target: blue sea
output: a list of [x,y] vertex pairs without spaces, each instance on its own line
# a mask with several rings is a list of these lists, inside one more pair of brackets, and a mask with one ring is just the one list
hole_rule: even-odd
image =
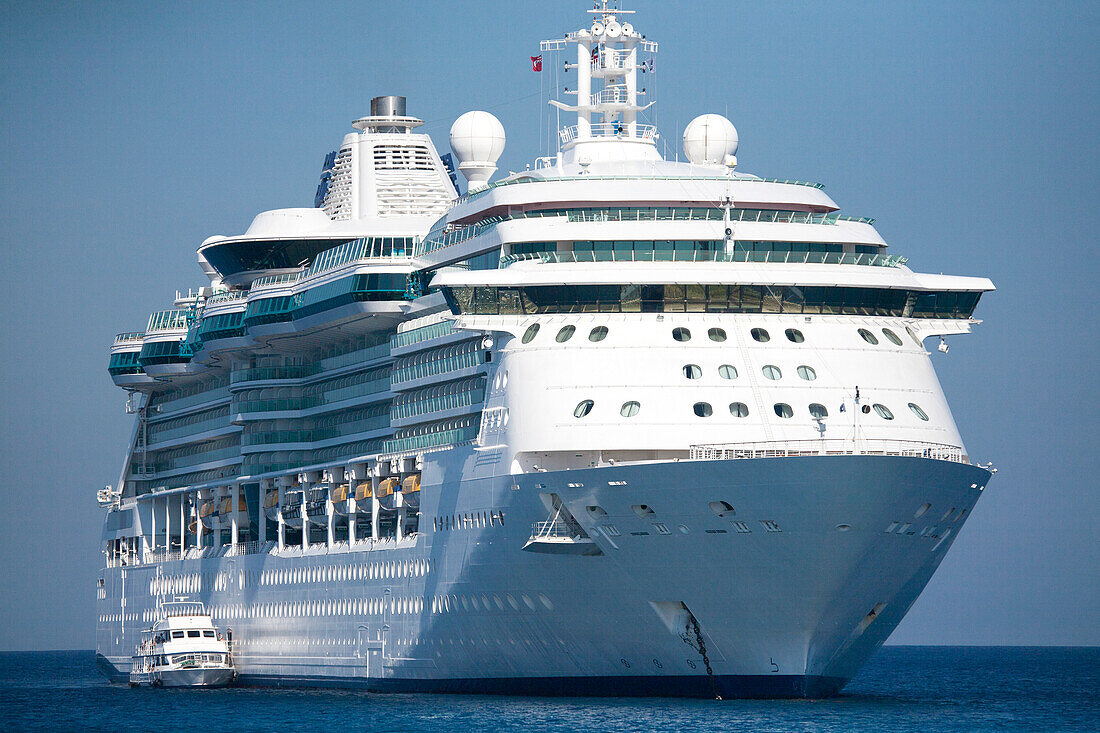
[[382,694],[335,690],[234,689],[210,690],[135,689],[107,683],[96,671],[92,651],[0,653],[0,730],[128,730],[281,731],[285,730],[456,731],[500,730],[697,731],[722,730],[811,731],[1100,731],[1100,648],[944,647],[884,647],[837,698],[812,701],[736,701],[600,698],[555,698]]

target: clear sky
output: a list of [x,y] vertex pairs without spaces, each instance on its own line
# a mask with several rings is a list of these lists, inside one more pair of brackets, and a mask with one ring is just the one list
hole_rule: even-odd
[[[465,110],[489,109],[502,121],[509,137],[501,169],[520,169],[540,151],[540,77],[529,69],[539,41],[581,26],[586,2],[221,2],[184,3],[0,2],[0,416],[0,649],[92,648],[101,515],[93,492],[118,477],[131,422],[105,369],[113,333],[144,328],[149,311],[170,307],[175,290],[205,284],[194,251],[207,235],[240,233],[261,209],[311,205],[322,160],[377,94],[402,94],[445,153],[450,123]],[[934,579],[891,639],[896,644],[1100,644],[1100,502],[1098,494],[1097,277],[1100,69],[1100,4],[1093,2],[637,2],[637,27],[660,44],[656,75],[644,77],[668,151],[676,152],[685,122],[706,111],[728,115],[740,131],[740,171],[822,181],[846,214],[874,216],[882,236],[918,270],[991,277],[999,289],[978,306],[983,324],[932,357],[971,455],[1000,469]]]

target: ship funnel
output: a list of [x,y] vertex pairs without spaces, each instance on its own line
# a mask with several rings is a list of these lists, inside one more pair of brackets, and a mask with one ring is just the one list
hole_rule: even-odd
[[379,96],[372,99],[370,105],[370,116],[379,116],[402,117],[406,116],[406,98],[402,96]]

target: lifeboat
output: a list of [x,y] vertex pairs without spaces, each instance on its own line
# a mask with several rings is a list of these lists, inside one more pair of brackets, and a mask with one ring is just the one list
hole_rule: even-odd
[[206,529],[213,530],[218,528],[218,504],[217,500],[211,500],[202,504],[199,511],[199,518],[203,525]]
[[357,507],[357,511],[370,513],[370,509],[367,501],[373,497],[372,486],[370,481],[366,481],[358,484],[355,490],[355,498]]
[[269,491],[264,501],[264,513],[267,519],[276,523],[278,519],[278,491]]
[[383,508],[387,510],[393,510],[395,507],[394,492],[399,490],[400,484],[400,480],[394,476],[383,480],[379,483],[375,494]]
[[293,528],[301,528],[302,524],[301,490],[287,490],[284,495],[284,502],[283,513],[284,525]]
[[237,507],[235,512],[232,505],[233,501],[232,496],[227,497],[220,502],[219,515],[222,518],[223,526],[231,526],[232,519],[236,518],[238,528],[247,528],[249,525],[249,517],[245,495],[241,493],[238,499]]
[[307,516],[310,523],[316,526],[327,526],[328,522],[326,505],[328,497],[328,490],[324,488],[315,488],[310,490],[307,502]]
[[342,484],[334,488],[331,493],[331,500],[334,506],[334,510],[338,515],[345,516],[349,514],[349,496],[351,496],[350,488],[348,484]]
[[401,488],[401,492],[403,496],[403,502],[407,507],[418,508],[420,503],[421,475],[418,473],[407,477],[402,481]]

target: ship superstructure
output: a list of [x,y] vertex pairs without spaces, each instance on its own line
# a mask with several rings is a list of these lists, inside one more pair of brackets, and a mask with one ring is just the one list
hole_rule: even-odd
[[[987,279],[918,273],[887,249],[871,220],[846,216],[818,184],[753,176],[738,170],[736,129],[724,116],[702,114],[683,131],[684,162],[663,159],[638,79],[658,49],[628,22],[632,15],[602,2],[585,28],[542,44],[543,54],[568,52],[576,99],[553,104],[577,117],[561,131],[559,153],[491,183],[506,138],[501,124],[488,112],[466,112],[450,130],[451,156],[443,158],[398,97],[380,97],[325,163],[314,207],[261,213],[242,236],[209,238],[198,251],[210,283],[151,316],[146,331],[119,334],[111,351],[110,374],[129,394],[135,425],[121,478],[99,494],[106,511],[97,623],[97,655],[107,675],[124,677],[137,636],[154,619],[158,594],[184,593],[203,601],[217,624],[233,632],[234,662],[242,683],[349,685],[378,690],[813,697],[837,692],[891,633],[934,572],[991,475],[967,454],[923,344],[970,331]],[[456,169],[470,184],[459,196]]]

